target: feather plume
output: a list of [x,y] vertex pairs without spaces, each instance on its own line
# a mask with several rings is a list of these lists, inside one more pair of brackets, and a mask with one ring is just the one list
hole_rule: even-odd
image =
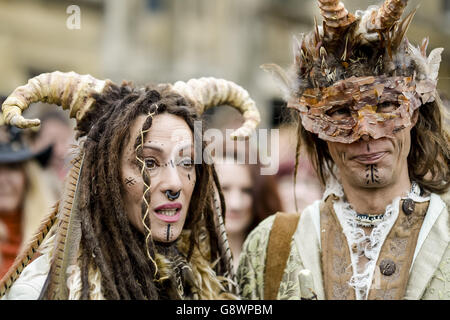
[[214,196],[213,198],[216,215],[216,223],[217,233],[219,236],[220,248],[222,248],[223,252],[221,252],[221,255],[227,265],[228,269],[232,273],[229,275],[236,283],[236,280],[233,268],[233,259],[229,245],[225,225],[225,223],[222,212],[223,212],[221,203],[223,203],[222,199],[219,198],[219,194],[216,185],[214,185]]
[[428,78],[432,80],[437,80],[438,74],[439,69],[441,61],[441,55],[444,49],[442,48],[434,48],[430,53],[427,59],[428,66],[429,70]]
[[56,236],[54,253],[49,273],[42,292],[47,292],[46,296],[42,297],[48,299],[67,299],[69,292],[66,284],[68,276],[66,272],[67,268],[76,262],[81,236],[81,221],[78,212],[78,205],[77,192],[79,188],[79,180],[83,162],[84,156],[80,153],[73,161],[73,166],[69,174],[66,187],[66,193],[63,197],[63,201],[60,203],[59,214],[59,219],[58,230]]
[[394,29],[391,43],[389,46],[390,50],[395,51],[400,45],[405,36],[408,29],[414,17],[417,10],[417,8],[415,8],[412,12],[407,15]]
[[428,79],[433,80],[437,80],[438,74],[439,69],[441,61],[441,55],[443,51],[443,48],[436,48],[432,50],[427,58],[426,54],[424,51],[423,46],[416,47],[409,43],[408,45],[408,49],[412,58],[415,62],[418,76],[417,77],[421,80]]
[[286,71],[282,69],[279,65],[270,63],[272,64],[264,64],[259,67],[270,74],[275,81],[278,87],[281,91],[283,97],[286,99],[291,95],[291,87],[289,77]]

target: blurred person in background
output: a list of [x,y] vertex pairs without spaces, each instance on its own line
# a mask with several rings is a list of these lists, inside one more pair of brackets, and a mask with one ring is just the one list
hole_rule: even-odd
[[323,189],[307,154],[304,150],[300,151],[300,157],[296,175],[297,177],[294,181],[295,167],[295,149],[291,146],[296,145],[297,141],[296,132],[297,130],[293,124],[284,124],[280,126],[280,167],[276,177],[278,183],[279,193],[283,195],[281,199],[285,212],[300,212],[309,205],[322,197]]
[[[261,175],[262,166],[258,152],[258,148],[247,141],[243,144],[236,143],[227,136],[225,132],[233,130],[242,125],[242,119],[237,111],[229,107],[224,107],[219,109],[212,109],[204,114],[208,127],[221,129],[221,136],[214,138],[212,149],[220,150],[218,155],[214,154],[215,167],[225,199],[226,208],[225,223],[229,242],[233,257],[234,268],[237,269],[242,246],[248,234],[262,221],[269,216],[283,210],[284,198],[280,198],[277,180],[275,175]],[[257,152],[256,163],[250,163],[249,152]]]
[[248,234],[262,221],[270,215],[283,210],[277,187],[275,176],[271,175],[261,175],[261,163],[251,164],[247,163],[239,164],[236,157],[226,157],[221,161],[217,161],[215,167],[225,199],[226,208],[225,219],[225,226],[227,231],[230,248],[233,254],[234,268],[237,269],[242,246]]
[[42,219],[56,202],[56,197],[51,190],[43,173],[42,165],[46,164],[51,154],[51,146],[38,153],[32,152],[25,143],[21,129],[0,124],[0,279],[4,275],[14,261],[22,246],[28,242],[39,225]]
[[40,103],[38,107],[31,109],[26,114],[27,117],[34,118],[38,118],[42,121],[38,130],[28,130],[26,136],[29,141],[31,150],[35,152],[39,152],[52,145],[52,153],[45,171],[52,188],[58,196],[62,189],[64,179],[69,171],[70,165],[70,161],[74,158],[71,153],[71,149],[76,143],[74,136],[76,131],[74,131],[75,125],[73,119],[68,119],[65,111],[59,109],[54,105],[47,105]]

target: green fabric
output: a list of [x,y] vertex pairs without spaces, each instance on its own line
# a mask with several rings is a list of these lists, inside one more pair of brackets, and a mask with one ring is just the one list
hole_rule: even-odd
[[[260,300],[264,299],[264,274],[267,245],[270,231],[274,220],[274,216],[270,216],[251,232],[244,243],[243,252],[240,257],[239,265],[237,275],[241,291],[241,296],[243,299]],[[297,249],[291,251],[278,293],[277,300],[300,299],[300,292],[297,277],[298,270],[304,269]],[[291,248],[295,247],[294,241],[291,241]]]
[[[423,244],[411,270],[405,299],[450,299],[450,256],[449,241],[450,227],[447,207],[444,207]],[[241,299],[262,300],[264,296],[264,272],[268,240],[271,228],[274,220],[274,216],[270,216],[251,232],[244,243],[237,272],[238,281],[241,291]],[[320,265],[317,269],[311,262],[305,263],[301,257],[317,257],[320,253],[319,243],[311,243],[311,237],[315,236],[312,230],[312,222],[304,217],[310,217],[315,213],[307,208],[308,214],[302,213],[298,228],[291,243],[291,250],[277,297],[278,300],[299,299],[300,291],[297,278],[298,272],[305,268],[305,264],[314,266],[312,273],[315,279],[321,279]],[[321,280],[314,283],[319,299],[323,299],[323,284]],[[431,257],[434,262],[429,262]],[[305,230],[311,230],[311,232],[305,232]],[[429,277],[423,277],[427,273]]]

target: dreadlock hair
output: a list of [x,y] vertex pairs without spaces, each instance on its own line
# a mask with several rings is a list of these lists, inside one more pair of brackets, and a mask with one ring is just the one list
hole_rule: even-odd
[[[422,189],[439,194],[443,194],[448,191],[450,184],[450,159],[449,132],[445,127],[446,115],[439,98],[436,101],[423,105],[417,110],[418,114],[418,119],[416,124],[411,130],[411,148],[407,159],[410,179],[418,183]],[[326,140],[319,139],[317,135],[306,130],[301,123],[300,115],[297,111],[297,148],[295,168],[298,168],[300,152],[300,147],[303,145],[311,159],[313,165],[322,185],[325,186],[329,175],[334,175],[334,163],[329,152]]]
[[[98,269],[101,275],[102,294],[107,299],[160,299],[166,296],[158,291],[159,275],[156,263],[156,247],[151,238],[146,242],[145,236],[129,222],[122,196],[124,192],[120,177],[121,168],[119,159],[123,148],[130,139],[130,129],[134,120],[141,115],[147,115],[154,104],[159,105],[154,115],[166,112],[183,118],[194,133],[194,122],[198,117],[188,101],[174,92],[166,85],[148,86],[142,89],[137,89],[130,83],[124,82],[121,86],[113,85],[105,92],[93,95],[96,101],[95,110],[91,110],[77,127],[78,136],[87,136],[81,146],[81,151],[85,156],[80,181],[80,198],[81,232],[81,278],[82,286],[81,299],[89,299],[90,286],[88,276],[90,267]],[[214,169],[204,162],[195,165],[197,177],[184,228],[190,230],[189,260],[195,246],[199,246],[200,229],[204,228],[208,231],[210,252],[208,259],[212,262],[218,260],[220,251],[218,237],[215,230],[214,212],[212,206],[212,194],[214,179]],[[215,266],[218,276],[229,272],[228,267],[221,261]],[[148,130],[152,124],[152,116],[147,118],[141,130]],[[148,177],[143,169],[143,180],[150,185]],[[134,145],[141,143],[139,135]],[[150,227],[148,216],[145,222]]]

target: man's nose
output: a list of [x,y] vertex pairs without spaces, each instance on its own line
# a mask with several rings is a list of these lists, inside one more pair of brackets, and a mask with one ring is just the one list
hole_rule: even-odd
[[371,113],[366,111],[362,111],[358,112],[358,127],[357,132],[361,139],[365,141],[368,141],[371,137],[374,138],[375,132],[375,127],[377,124],[375,120],[371,117]]

